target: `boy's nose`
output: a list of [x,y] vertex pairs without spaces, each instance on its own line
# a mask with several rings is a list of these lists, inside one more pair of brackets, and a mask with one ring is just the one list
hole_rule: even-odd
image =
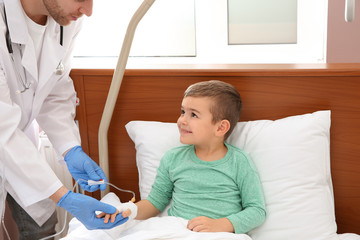
[[182,115],[182,116],[179,117],[177,122],[179,123],[177,124],[184,125],[187,123],[186,118],[186,117]]

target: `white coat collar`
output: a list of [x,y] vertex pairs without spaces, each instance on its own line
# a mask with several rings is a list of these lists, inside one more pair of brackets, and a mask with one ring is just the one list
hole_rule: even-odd
[[[51,17],[48,22],[48,26],[45,32],[44,40],[43,45],[43,49],[41,55],[39,74],[39,78],[38,89],[40,89],[48,82],[52,75],[56,72],[56,68],[65,56],[66,51],[64,47],[60,43],[60,25]],[[66,31],[66,27],[64,27],[64,32]]]
[[37,91],[41,89],[46,83],[55,71],[60,61],[65,56],[65,49],[59,44],[60,34],[60,26],[51,18],[49,18],[48,25],[45,33],[42,52],[39,73],[37,67],[37,62],[33,43],[28,31],[26,22],[22,7],[20,0],[4,0],[11,39],[13,43],[25,45],[22,60],[22,65],[27,71],[38,83]]
[[25,20],[22,11],[23,13],[22,6],[20,0],[4,0],[4,2],[6,10],[7,19],[10,35],[12,42],[18,44],[24,44],[27,42],[28,38],[28,33]]

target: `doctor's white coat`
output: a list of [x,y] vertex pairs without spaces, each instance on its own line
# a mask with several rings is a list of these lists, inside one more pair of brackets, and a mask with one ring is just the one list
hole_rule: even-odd
[[[80,21],[74,22],[64,28],[63,46],[59,44],[60,34],[60,26],[50,17],[45,32],[42,52],[38,65],[32,40],[28,32],[20,0],[0,0],[0,91],[0,182],[0,214],[4,209],[4,199],[8,191],[25,209],[39,225],[43,224],[53,212],[54,205],[48,198],[63,185],[40,154],[35,146],[25,133],[35,119],[46,133],[58,153],[62,154],[68,149],[76,145],[80,145],[80,139],[78,129],[74,121],[76,96],[72,81],[69,76],[71,52],[74,40],[80,29]],[[7,20],[14,52],[15,62],[23,78],[33,82],[31,88],[24,93],[16,93],[17,90],[23,90],[18,81],[7,49],[5,36],[6,26],[4,19],[4,3],[6,7]],[[56,68],[62,59],[66,71],[61,75],[56,75]]]

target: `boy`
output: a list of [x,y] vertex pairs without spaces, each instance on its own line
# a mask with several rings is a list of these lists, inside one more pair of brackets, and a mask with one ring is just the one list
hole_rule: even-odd
[[[123,217],[135,218],[141,220],[156,216],[172,201],[168,215],[189,219],[187,229],[198,232],[226,232],[245,233],[263,223],[266,215],[264,199],[260,181],[256,169],[247,155],[239,149],[224,142],[231,133],[240,117],[241,103],[240,95],[232,85],[216,80],[194,83],[185,92],[181,107],[181,114],[177,122],[181,142],[186,145],[172,149],[165,154],[160,163],[155,181],[147,199],[139,201],[135,204],[129,203],[123,204],[119,210],[123,211]],[[105,221],[109,220],[110,216],[106,215]]]

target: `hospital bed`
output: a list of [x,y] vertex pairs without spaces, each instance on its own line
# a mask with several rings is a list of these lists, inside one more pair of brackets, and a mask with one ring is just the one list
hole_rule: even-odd
[[[159,161],[159,156],[168,148],[178,144],[175,124],[180,112],[180,105],[183,93],[187,86],[195,82],[213,79],[221,80],[232,84],[239,90],[243,101],[242,124],[235,134],[240,134],[258,127],[269,130],[270,135],[261,130],[262,138],[257,140],[258,145],[248,139],[239,139],[235,135],[231,140],[243,146],[248,141],[245,149],[257,151],[258,147],[269,142],[261,142],[261,139],[274,137],[271,147],[276,148],[277,141],[296,139],[298,145],[307,142],[301,152],[287,152],[291,162],[293,156],[301,157],[302,164],[297,165],[297,171],[289,170],[289,176],[283,176],[283,191],[275,193],[267,183],[271,166],[264,164],[255,153],[253,157],[264,185],[268,211],[267,221],[260,228],[249,234],[254,240],[270,239],[312,239],[359,239],[360,229],[360,126],[360,64],[347,64],[273,65],[249,64],[247,65],[179,65],[146,66],[141,69],[126,69],[108,133],[109,147],[109,181],[119,187],[135,191],[138,200],[146,195],[151,183],[152,175],[157,163],[151,165],[151,161]],[[110,84],[114,71],[110,69],[74,69],[71,73],[80,102],[77,112],[83,147],[95,161],[98,161],[98,129]],[[132,196],[114,189],[109,190],[119,196],[121,201],[129,201]],[[286,206],[286,214],[277,216],[276,203]],[[324,143],[321,148],[312,146],[320,135]],[[148,153],[149,164],[140,156]],[[153,149],[142,149],[143,144],[149,144]],[[299,139],[299,135],[309,136],[309,140]],[[307,125],[304,119],[315,120]],[[97,191],[93,196],[100,199],[100,195]],[[326,120],[331,118],[331,128]],[[298,202],[305,197],[307,202]],[[318,117],[323,122],[318,125]],[[259,120],[278,120],[264,122]],[[269,157],[276,164],[276,159]],[[310,180],[304,184],[303,179]],[[330,148],[325,144],[328,140]],[[299,157],[293,159],[299,162]],[[294,167],[292,162],[288,167]]]

